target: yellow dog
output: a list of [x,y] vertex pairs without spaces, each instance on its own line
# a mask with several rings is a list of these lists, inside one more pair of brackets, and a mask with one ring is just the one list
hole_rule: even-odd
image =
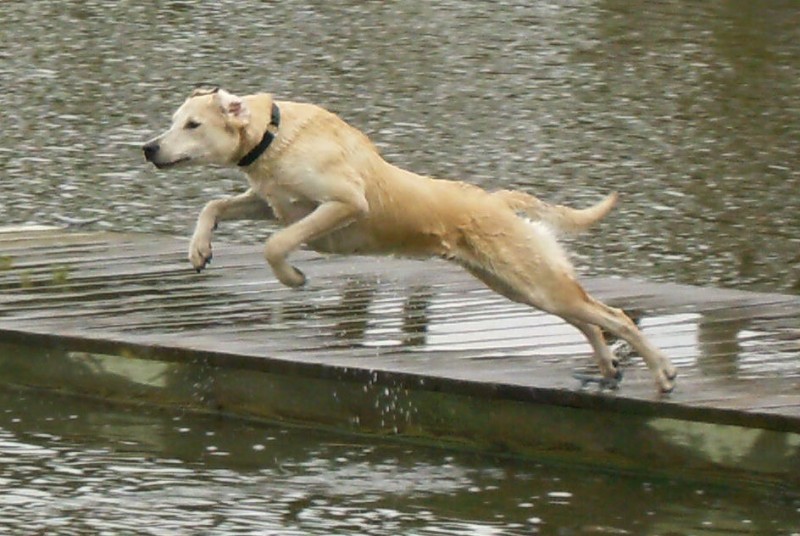
[[219,89],[195,91],[174,114],[171,129],[143,146],[146,159],[160,168],[186,164],[238,165],[246,174],[250,187],[244,194],[209,202],[201,212],[190,245],[189,260],[199,272],[211,260],[211,235],[219,221],[248,218],[276,218],[285,226],[267,239],[264,254],[279,281],[293,288],[304,284],[305,275],[286,260],[289,254],[303,244],[316,251],[345,254],[386,254],[414,257],[440,257],[456,262],[501,295],[559,316],[586,335],[605,379],[619,378],[618,362],[604,342],[600,327],[627,341],[645,359],[661,392],[672,391],[676,370],[665,355],[648,342],[627,315],[590,297],[578,283],[569,260],[549,230],[578,232],[605,216],[617,201],[615,193],[589,209],[579,210],[548,204],[523,192],[503,190],[491,193],[463,182],[434,179],[403,170],[385,161],[367,137],[332,113],[312,104],[273,100],[269,93],[240,97]]

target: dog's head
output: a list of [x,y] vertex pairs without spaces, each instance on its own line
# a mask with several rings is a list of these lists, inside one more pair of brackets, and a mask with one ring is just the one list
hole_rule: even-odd
[[243,99],[222,89],[196,89],[172,117],[172,125],[167,131],[146,143],[143,147],[145,158],[159,168],[163,168],[192,163],[219,164],[229,164],[238,160],[243,134],[250,121],[250,112]]

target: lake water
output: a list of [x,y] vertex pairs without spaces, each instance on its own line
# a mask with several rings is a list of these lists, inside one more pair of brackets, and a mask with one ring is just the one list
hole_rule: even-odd
[[[794,0],[608,0],[383,2],[288,0],[284,2],[167,0],[3,0],[0,15],[0,222],[59,223],[59,217],[100,218],[94,228],[188,235],[205,201],[244,190],[246,182],[233,170],[200,169],[160,172],[142,162],[140,143],[166,127],[171,114],[196,85],[220,85],[239,93],[270,91],[282,98],[321,103],[368,133],[391,162],[422,173],[465,180],[490,188],[520,188],[553,201],[585,206],[616,189],[623,203],[601,227],[569,244],[581,272],[790,293],[800,293],[800,4]],[[1,391],[0,396],[0,527],[18,534],[466,534],[798,534],[800,518],[797,490],[755,487],[750,483],[666,480],[523,460],[501,459],[393,442],[189,415],[156,413],[140,408],[118,409],[40,394]],[[219,237],[256,244],[268,236],[269,227],[239,223],[224,226]]]
[[253,424],[234,420],[132,408],[124,409],[43,394],[0,390],[0,526],[14,534],[110,534],[187,535],[191,534],[310,535],[355,534],[389,536],[403,534],[424,536],[451,535],[487,536],[545,534],[689,534],[712,535],[747,534],[800,534],[800,496],[778,488],[759,488],[748,482],[719,484],[697,481],[675,480],[494,457],[302,429]]
[[[379,2],[287,0],[282,2],[228,1],[4,0],[0,25],[0,218],[4,223],[57,222],[56,215],[101,219],[98,227],[189,235],[199,208],[210,198],[244,190],[245,183],[235,170],[193,169],[160,173],[143,162],[139,145],[166,127],[171,114],[195,86],[214,84],[242,94],[267,90],[283,98],[321,103],[368,133],[392,162],[422,173],[466,180],[489,188],[518,187],[553,201],[588,205],[613,189],[622,192],[622,203],[605,224],[571,246],[582,272],[800,293],[800,97],[800,5],[794,0],[707,0],[702,2],[607,0]],[[270,231],[261,225],[226,225],[221,236],[249,242],[262,241]]]

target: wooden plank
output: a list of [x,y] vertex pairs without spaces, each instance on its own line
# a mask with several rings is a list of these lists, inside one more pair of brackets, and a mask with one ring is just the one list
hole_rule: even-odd
[[323,375],[324,370],[381,371],[398,379],[425,378],[443,388],[491,390],[552,404],[633,411],[711,422],[800,431],[800,297],[605,278],[587,279],[586,286],[593,294],[638,316],[646,333],[674,359],[680,370],[678,389],[671,397],[659,397],[641,360],[635,358],[627,365],[621,389],[613,392],[580,391],[573,372],[594,372],[585,340],[559,319],[510,302],[489,291],[455,267],[445,263],[353,257],[325,257],[302,251],[295,258],[311,278],[308,289],[285,289],[274,280],[261,257],[261,246],[218,243],[210,271],[195,275],[184,259],[185,241],[166,237],[38,230],[0,233],[0,341],[56,341],[119,348],[127,344],[185,358],[194,354],[213,355],[216,366],[251,367],[267,370],[304,370]]

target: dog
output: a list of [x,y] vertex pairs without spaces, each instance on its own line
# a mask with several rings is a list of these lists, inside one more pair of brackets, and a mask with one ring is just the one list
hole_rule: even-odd
[[604,341],[601,328],[628,342],[647,364],[661,393],[672,391],[677,370],[660,350],[651,344],[624,313],[591,297],[579,284],[567,256],[551,231],[579,233],[608,214],[617,200],[615,192],[594,206],[581,210],[546,203],[524,192],[507,190],[491,192],[463,182],[430,178],[407,171],[385,161],[365,134],[323,108],[312,104],[276,100],[268,93],[241,97],[216,88],[195,90],[173,115],[170,129],[143,145],[145,159],[161,169],[194,164],[237,166],[245,173],[250,187],[245,193],[208,202],[200,213],[189,248],[188,260],[199,273],[212,258],[211,235],[219,222],[240,219],[276,219],[284,226],[267,239],[263,253],[279,282],[293,288],[305,284],[305,274],[288,262],[288,256],[303,244],[318,252],[345,254],[379,254],[421,258],[440,257],[457,263],[492,289],[507,298],[558,316],[581,331],[588,341],[604,378],[613,381],[621,378],[619,363]]

